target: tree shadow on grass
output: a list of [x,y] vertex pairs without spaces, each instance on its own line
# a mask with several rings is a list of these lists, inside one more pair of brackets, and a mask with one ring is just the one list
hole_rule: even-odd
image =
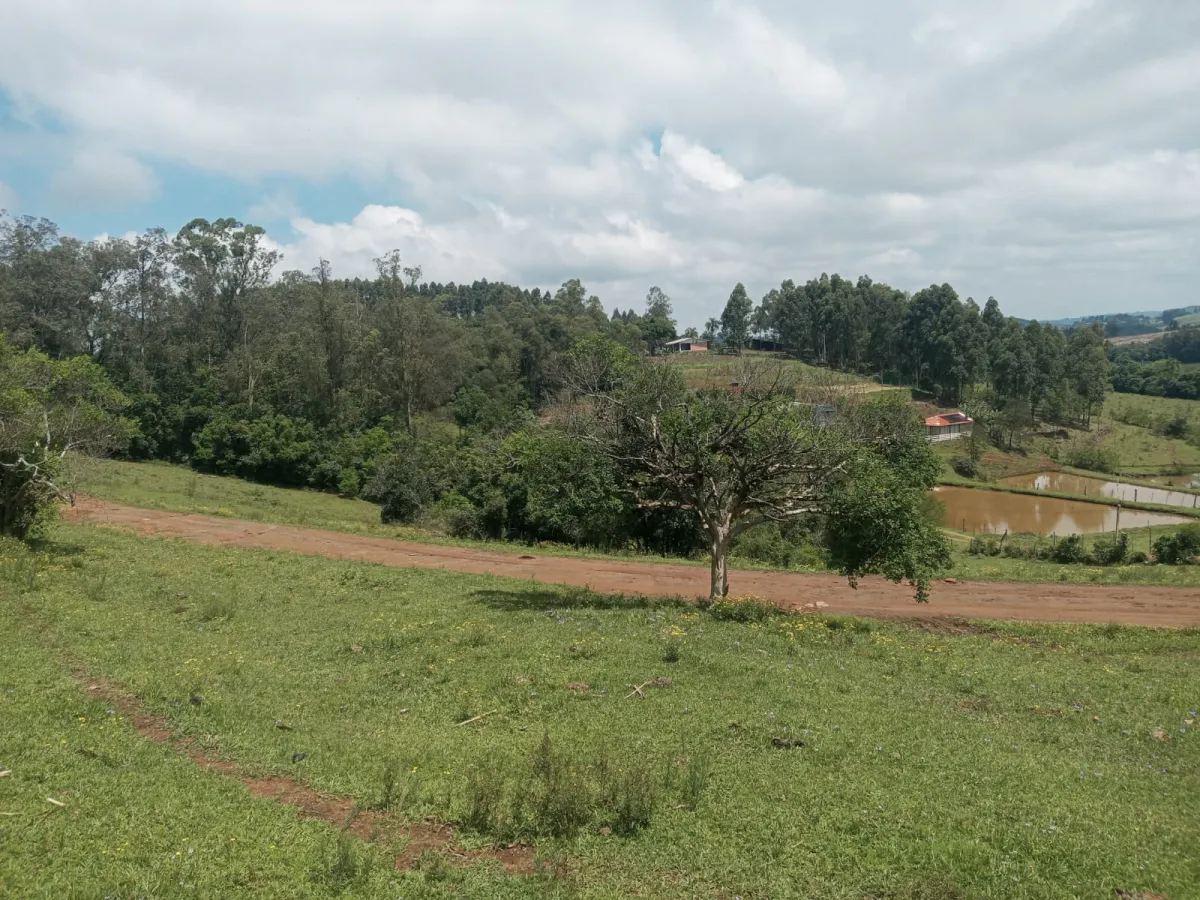
[[561,591],[545,590],[482,590],[474,592],[472,596],[490,609],[501,611],[545,611],[576,609],[614,610],[641,610],[679,607],[687,604],[683,598],[601,593],[585,588],[565,588]]
[[25,544],[31,551],[48,554],[53,557],[72,557],[85,555],[87,551],[83,545],[62,541],[52,538],[39,537],[29,539]]

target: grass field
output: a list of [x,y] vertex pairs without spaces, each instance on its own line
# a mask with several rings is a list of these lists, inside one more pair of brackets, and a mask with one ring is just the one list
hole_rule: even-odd
[[1190,313],[1179,317],[1174,321],[1181,327],[1189,325],[1200,325],[1200,312],[1196,313]]
[[[1200,743],[1193,727],[1200,634],[1109,627],[953,626],[931,632],[902,624],[776,617],[739,623],[671,603],[614,598],[496,579],[144,539],[104,529],[62,525],[38,556],[5,544],[0,593],[1,764],[13,774],[0,780],[0,892],[13,896],[348,896],[833,898],[1112,897],[1119,888],[1187,898],[1200,880]],[[461,869],[429,860],[420,872],[394,872],[386,856],[398,848],[353,842],[339,863],[337,831],[309,821],[135,735],[127,723],[89,700],[67,675],[65,659],[124,686],[197,746],[254,774],[284,774],[367,807],[380,806],[390,770],[393,814],[415,821],[427,816],[463,823],[461,839],[474,847],[515,838],[532,842],[557,873],[520,878],[484,866]],[[672,683],[630,698],[631,689],[658,676]]]
[[801,378],[820,379],[824,382],[850,389],[872,392],[887,390],[909,390],[880,384],[870,377],[811,366],[803,362],[779,354],[756,352],[747,352],[740,357],[715,353],[682,353],[665,355],[659,358],[661,363],[682,369],[687,385],[695,388],[723,385],[729,383],[737,366],[747,360],[781,360]]
[[1110,393],[1107,398],[1104,409],[1104,416],[1111,418],[1116,411],[1123,407],[1135,407],[1149,412],[1157,418],[1167,418],[1181,413],[1188,419],[1200,421],[1200,401],[1183,399],[1130,394]]
[[[1117,461],[1119,474],[1161,485],[1185,485],[1200,469],[1200,447],[1183,439],[1173,439],[1156,434],[1149,428],[1127,424],[1114,418],[1124,410],[1135,409],[1147,412],[1156,420],[1165,420],[1181,413],[1200,426],[1200,401],[1110,393],[1101,416],[1094,418],[1091,432],[1041,424],[1037,430],[1041,432],[1066,431],[1067,437],[1031,436],[1020,453],[991,449],[983,460],[983,473],[987,480],[1055,468],[1055,458],[1062,458],[1074,446],[1088,446],[1111,452]],[[948,459],[965,451],[953,442],[947,442],[936,447],[937,452]]]

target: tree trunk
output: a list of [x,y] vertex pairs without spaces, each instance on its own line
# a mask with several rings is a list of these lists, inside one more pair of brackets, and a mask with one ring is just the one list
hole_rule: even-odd
[[717,529],[710,539],[711,565],[710,600],[716,600],[728,595],[728,556],[731,540],[728,528]]

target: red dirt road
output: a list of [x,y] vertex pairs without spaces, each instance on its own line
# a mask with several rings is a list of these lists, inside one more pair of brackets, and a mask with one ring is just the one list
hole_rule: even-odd
[[[601,592],[667,596],[702,597],[708,593],[708,568],[644,562],[541,556],[422,544],[337,532],[144,509],[83,498],[68,514],[69,519],[132,529],[144,535],[184,539],[200,543],[286,551],[371,562],[391,566],[436,569],[590,587]],[[731,571],[731,592],[761,596],[789,610],[820,602],[827,613],[881,617],[964,617],[984,619],[1087,623],[1115,623],[1171,627],[1200,627],[1200,590],[1168,587],[969,582],[934,584],[930,604],[914,604],[911,589],[878,579],[865,579],[855,591],[839,576],[738,570]]]

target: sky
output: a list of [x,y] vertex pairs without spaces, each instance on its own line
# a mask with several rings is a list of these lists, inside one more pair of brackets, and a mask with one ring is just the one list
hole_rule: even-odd
[[42,0],[7,3],[0,38],[0,209],[49,218],[83,239],[227,215],[264,226],[284,254],[284,269],[308,270],[325,257],[339,276],[370,275],[374,258],[394,248],[435,281],[499,280],[546,289],[577,277],[609,307],[640,308],[651,284],[670,294],[681,324],[700,324],[719,311],[739,280],[756,299],[785,279],[865,275],[907,290],[949,281],[963,297],[997,297],[1006,313],[1032,319],[1200,304],[1200,4],[1192,0],[799,0],[503,0],[206,0]]

